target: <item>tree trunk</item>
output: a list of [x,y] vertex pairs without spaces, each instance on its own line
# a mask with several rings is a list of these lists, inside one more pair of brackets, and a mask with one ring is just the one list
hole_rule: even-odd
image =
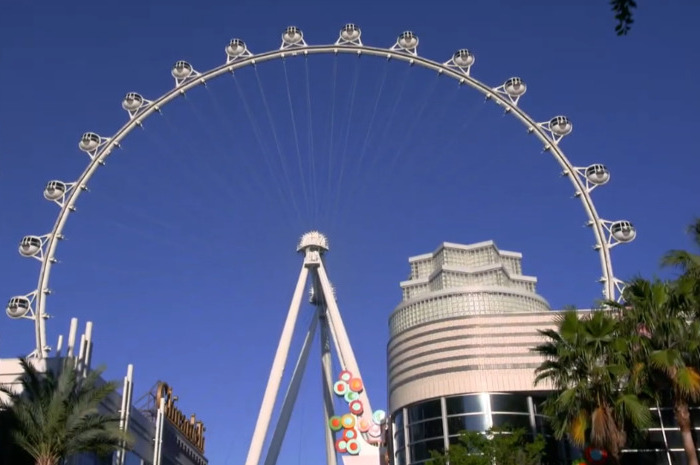
[[680,400],[676,400],[674,403],[674,411],[676,422],[678,423],[682,437],[683,445],[688,461],[688,465],[698,465],[698,457],[692,434],[691,428],[692,428],[689,410],[687,402]]
[[608,450],[609,456],[609,464],[612,465],[619,465],[621,461],[621,453],[620,449],[615,446],[614,446],[610,448],[614,450]]
[[41,457],[37,457],[35,461],[35,465],[58,465],[59,461],[59,459],[55,457],[47,456],[39,456]]

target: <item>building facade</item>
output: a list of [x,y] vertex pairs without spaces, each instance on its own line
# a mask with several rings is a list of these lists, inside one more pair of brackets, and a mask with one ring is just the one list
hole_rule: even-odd
[[[551,389],[546,383],[534,386],[534,371],[543,360],[530,349],[543,341],[538,330],[555,327],[555,313],[535,290],[536,278],[522,275],[522,254],[499,250],[492,241],[469,245],[444,243],[431,253],[409,258],[411,270],[409,279],[401,283],[403,299],[389,317],[390,338],[387,349],[390,431],[387,438],[393,462],[397,465],[417,465],[426,463],[432,451],[443,451],[456,442],[462,430],[481,431],[507,425],[544,435],[548,443],[548,456],[551,464],[570,464],[580,453],[553,439],[540,405]],[[652,406],[653,424],[647,435],[636,444],[632,442],[623,455],[623,464],[658,465],[681,465],[686,463],[680,433],[671,407]],[[700,444],[700,408],[691,408],[696,445]]]
[[393,454],[396,465],[416,465],[424,463],[430,458],[430,451],[443,451],[458,440],[459,433],[464,430],[484,431],[492,427],[508,425],[547,434],[546,423],[538,407],[548,388],[545,384],[534,388],[534,371],[541,359],[529,350],[542,340],[537,330],[554,326],[548,302],[535,292],[536,278],[522,274],[522,256],[518,253],[499,250],[492,241],[470,245],[443,243],[435,252],[409,258],[411,269],[409,279],[401,283],[403,298],[389,318],[390,338],[387,350],[388,370],[389,410],[392,414]]

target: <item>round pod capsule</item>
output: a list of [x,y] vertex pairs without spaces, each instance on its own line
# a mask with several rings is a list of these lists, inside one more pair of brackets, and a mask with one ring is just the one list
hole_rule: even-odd
[[235,58],[240,56],[245,53],[247,49],[245,43],[240,39],[232,39],[229,43],[225,48],[225,53],[231,58]]
[[340,439],[335,442],[335,448],[338,453],[345,453],[347,450],[347,443],[344,439]]
[[587,180],[591,183],[595,185],[602,185],[606,183],[610,180],[610,172],[608,168],[604,165],[600,164],[594,164],[589,166],[585,170],[585,176]]
[[122,108],[127,111],[131,112],[135,112],[143,106],[144,101],[143,97],[139,94],[134,92],[127,93],[122,102]]
[[86,152],[90,152],[98,148],[101,142],[100,136],[95,133],[91,132],[87,132],[82,135],[79,145],[80,150]]
[[55,201],[61,199],[65,194],[67,190],[67,185],[63,181],[53,180],[48,182],[44,190],[44,197],[48,200]]
[[473,53],[466,49],[461,49],[454,53],[452,60],[454,64],[461,68],[467,68],[473,65],[475,60]]
[[549,125],[550,129],[554,134],[562,137],[567,135],[572,132],[573,126],[570,120],[565,116],[556,116],[550,120]]
[[28,297],[22,296],[15,296],[10,299],[6,307],[6,313],[10,318],[15,319],[21,318],[27,315],[31,310],[31,303]]
[[398,45],[403,49],[408,50],[414,49],[418,44],[418,37],[411,31],[406,31],[399,35],[397,41]]
[[336,432],[342,429],[342,422],[340,417],[338,416],[333,416],[329,419],[328,423],[329,427],[332,431]]
[[27,257],[33,257],[37,255],[41,250],[43,244],[41,238],[37,236],[29,235],[22,238],[20,242],[19,248],[19,252],[22,256]]
[[340,35],[343,40],[348,41],[353,41],[359,39],[361,34],[360,28],[354,24],[346,24],[341,30]]
[[300,43],[303,38],[303,34],[301,30],[297,27],[293,26],[288,26],[282,36],[283,41],[287,44],[291,45]]
[[361,379],[359,378],[351,378],[348,383],[348,386],[351,391],[359,393],[362,392],[363,388],[363,383]]
[[625,242],[630,242],[635,239],[636,235],[636,230],[632,223],[628,221],[623,220],[612,223],[610,230],[613,237],[620,242],[627,243]]
[[340,380],[340,381],[335,382],[333,388],[334,393],[339,396],[343,396],[349,391],[347,383],[344,381]]
[[506,93],[511,97],[516,98],[521,96],[525,93],[527,89],[526,85],[521,78],[517,77],[512,77],[505,81],[503,87]]
[[178,60],[173,66],[171,70],[171,74],[175,79],[182,80],[187,78],[191,76],[194,71],[192,65],[186,61],[182,60]]
[[340,372],[339,375],[338,379],[343,381],[347,383],[348,382],[353,378],[351,371],[344,370]]
[[359,399],[359,393],[351,391],[350,392],[349,390],[345,393],[344,398],[347,403],[350,403],[358,399]]
[[344,414],[341,418],[341,423],[343,428],[346,429],[351,429],[355,427],[356,423],[356,419],[354,415],[347,413],[349,414]]
[[350,439],[352,440],[347,441],[346,447],[347,453],[352,454],[350,455],[355,455],[359,454],[360,450],[360,445],[359,441],[355,439]]
[[350,401],[349,407],[351,412],[355,415],[361,415],[364,411],[362,402],[359,400],[355,400],[351,402]]
[[373,438],[377,438],[381,437],[381,428],[379,425],[375,424],[370,427],[370,428],[368,432],[369,436]]

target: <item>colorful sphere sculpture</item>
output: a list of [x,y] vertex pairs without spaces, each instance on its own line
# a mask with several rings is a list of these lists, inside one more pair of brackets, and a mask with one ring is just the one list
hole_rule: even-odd
[[371,420],[362,417],[365,407],[360,399],[360,395],[364,388],[362,380],[346,370],[339,373],[338,379],[333,386],[333,391],[338,397],[343,398],[348,405],[349,412],[340,416],[336,415],[329,419],[328,424],[331,431],[341,433],[341,437],[335,441],[336,452],[356,455],[360,453],[362,437],[374,443],[379,441],[381,437],[381,425],[386,417],[386,412],[382,410],[372,411]]

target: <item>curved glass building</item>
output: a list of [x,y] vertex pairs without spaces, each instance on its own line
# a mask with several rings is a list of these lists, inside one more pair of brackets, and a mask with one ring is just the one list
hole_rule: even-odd
[[554,326],[548,303],[535,292],[536,278],[522,274],[522,254],[499,250],[492,241],[470,245],[443,243],[435,252],[410,258],[411,273],[408,280],[401,283],[404,298],[389,317],[390,339],[387,350],[389,406],[392,417],[394,463],[401,465],[420,465],[430,458],[430,450],[443,451],[456,441],[463,430],[485,431],[491,427],[508,425],[546,434],[544,419],[537,408],[548,387],[533,388],[534,370],[542,360],[529,350],[542,340],[537,330]]

